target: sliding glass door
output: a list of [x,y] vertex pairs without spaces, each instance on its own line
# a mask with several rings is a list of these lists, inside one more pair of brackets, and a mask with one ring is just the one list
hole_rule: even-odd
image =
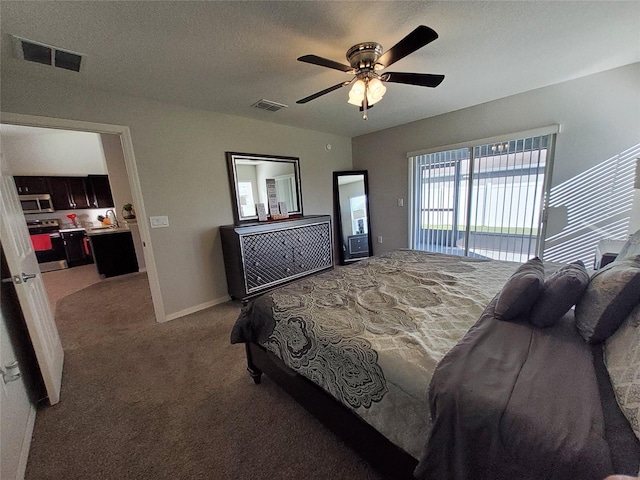
[[552,134],[479,145],[411,157],[412,196],[410,230],[410,248],[436,252],[521,262],[537,254],[539,247],[541,216],[543,208],[546,167],[550,160],[549,156]]

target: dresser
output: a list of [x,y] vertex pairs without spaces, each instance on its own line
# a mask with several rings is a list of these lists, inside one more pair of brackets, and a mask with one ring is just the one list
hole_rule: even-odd
[[333,267],[333,257],[330,215],[308,216],[295,219],[274,222],[224,226],[220,227],[221,236],[229,294],[232,298],[243,300],[261,293],[271,288],[302,277],[328,269]]

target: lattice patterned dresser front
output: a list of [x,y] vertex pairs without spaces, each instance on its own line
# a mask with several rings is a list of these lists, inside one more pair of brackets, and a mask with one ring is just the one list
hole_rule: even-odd
[[234,298],[242,299],[255,295],[280,284],[333,267],[333,257],[330,216],[315,216],[264,224],[252,224],[248,226],[221,226],[221,233],[229,293]]

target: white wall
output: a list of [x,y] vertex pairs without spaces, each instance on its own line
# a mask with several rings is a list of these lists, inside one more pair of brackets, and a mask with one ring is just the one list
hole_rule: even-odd
[[[561,132],[557,137],[552,187],[571,179],[585,170],[618,154],[640,142],[640,62],[631,65],[479,105],[443,115],[358,137],[353,139],[353,168],[369,170],[371,221],[373,236],[383,236],[384,244],[374,244],[375,254],[408,245],[408,161],[405,154],[415,151],[507,134],[555,124],[561,124]],[[405,198],[405,207],[397,207],[397,198]],[[633,212],[635,218],[640,217],[640,209]],[[557,221],[550,217],[550,223]]]
[[[3,112],[28,114],[126,126],[130,127],[146,212],[150,215],[169,215],[170,227],[150,230],[166,314],[171,315],[227,298],[227,287],[218,226],[233,223],[225,151],[237,151],[299,157],[305,214],[328,214],[332,212],[332,171],[351,169],[351,139],[344,137],[173,105],[31,78],[18,78],[5,74],[1,80],[1,102]],[[328,142],[334,147],[328,152],[323,148]]]
[[9,170],[12,175],[64,175],[68,176],[107,173],[104,155],[100,135],[94,133],[61,131],[57,132],[24,136],[2,136],[2,151],[7,161]]

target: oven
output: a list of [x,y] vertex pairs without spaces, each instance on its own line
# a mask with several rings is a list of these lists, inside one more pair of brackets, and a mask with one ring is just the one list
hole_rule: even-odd
[[59,223],[58,219],[48,219],[44,220],[32,219],[27,221],[27,225],[32,243],[40,268],[41,272],[45,272],[63,269],[68,267],[63,239],[60,232]]

